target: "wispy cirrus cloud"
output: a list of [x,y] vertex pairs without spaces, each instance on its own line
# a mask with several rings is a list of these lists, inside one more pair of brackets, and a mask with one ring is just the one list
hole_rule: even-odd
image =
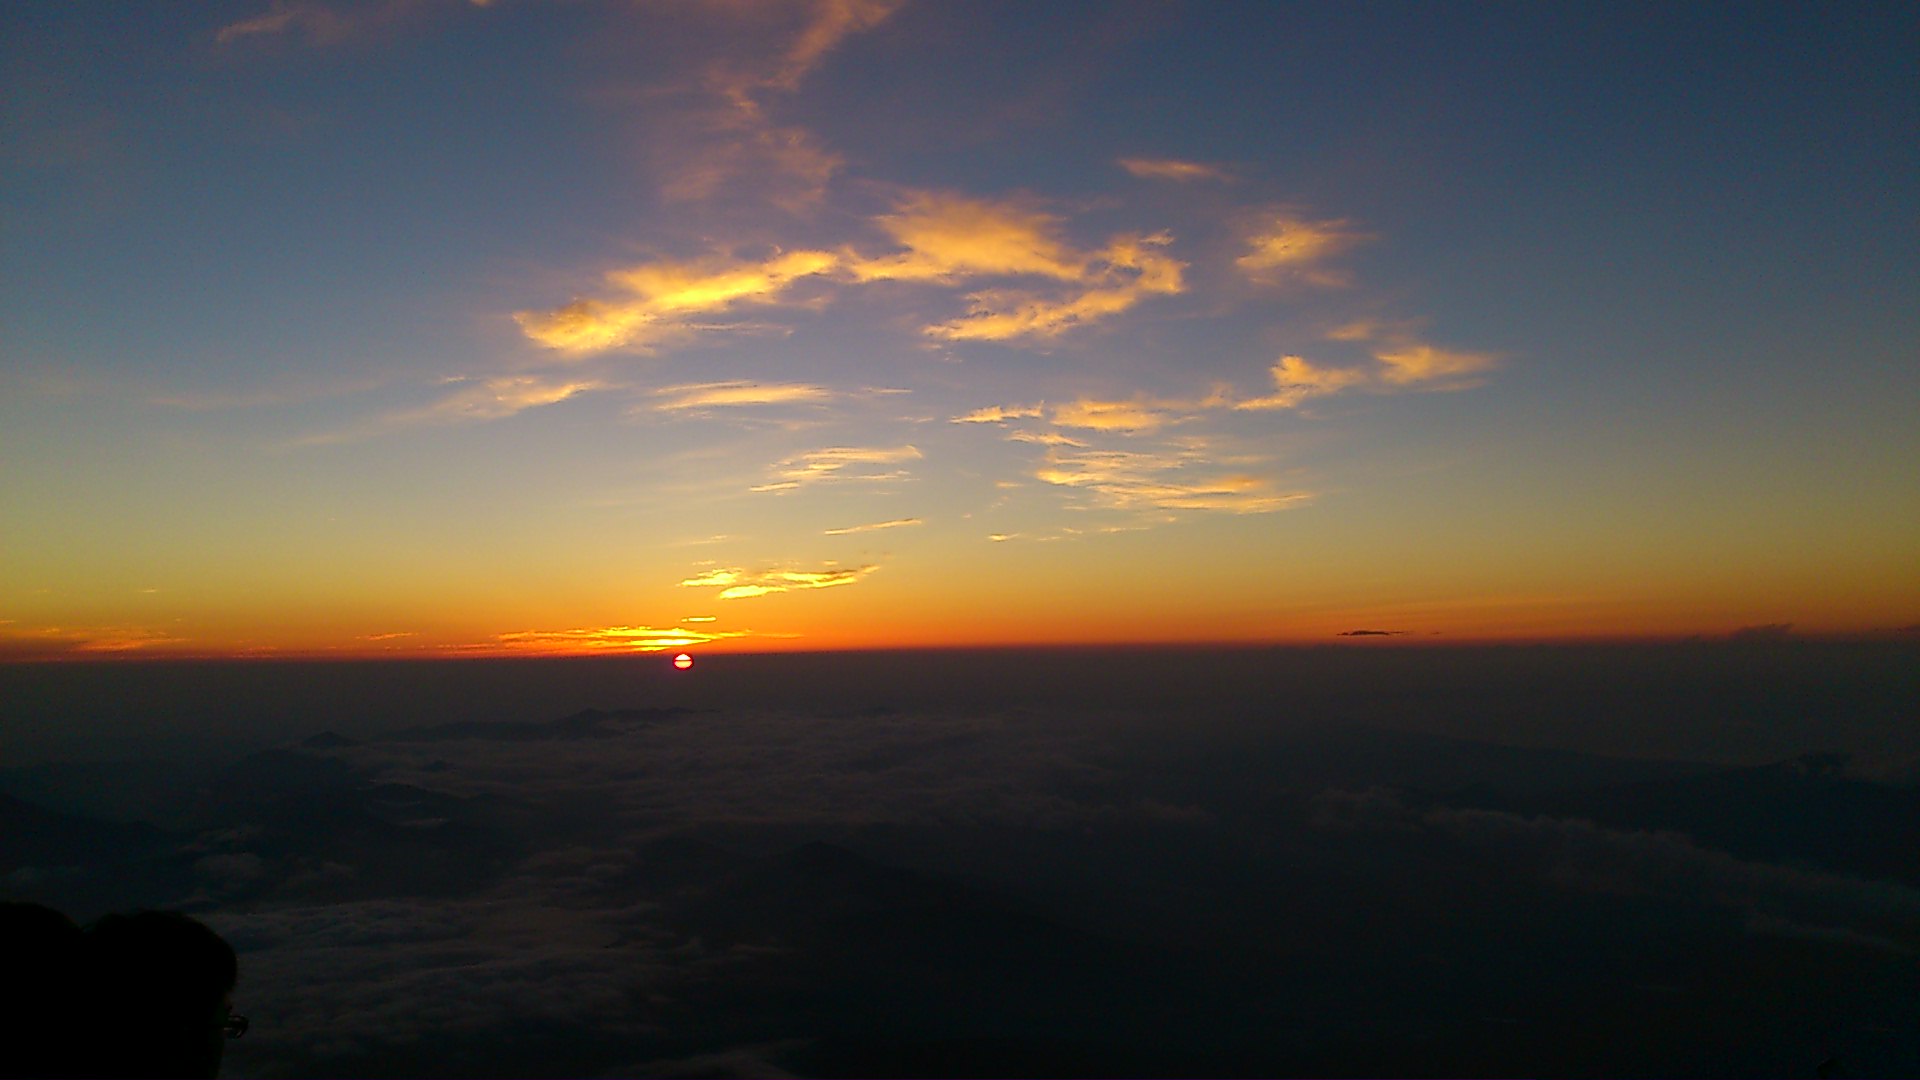
[[556,404],[587,392],[605,389],[607,384],[597,380],[570,380],[528,375],[484,377],[463,377],[446,380],[457,388],[426,406],[387,413],[358,426],[301,438],[294,445],[319,445],[348,442],[411,427],[500,420],[534,408]]
[[[709,63],[693,93],[698,104],[672,123],[657,160],[663,174],[662,195],[673,201],[700,201],[735,193],[745,184],[791,211],[818,205],[845,162],[804,127],[779,124],[769,116],[769,103],[797,91],[803,81],[844,39],[882,24],[900,7],[903,0],[803,0],[799,3],[717,4],[706,8],[735,18],[734,51]],[[788,33],[797,10],[801,27]]]
[[1197,510],[1262,513],[1300,505],[1311,498],[1310,493],[1277,491],[1270,480],[1252,474],[1221,471],[1195,444],[1163,451],[1073,450],[1051,449],[1034,476],[1043,482],[1090,492],[1097,505],[1107,509],[1176,511]]
[[[1163,399],[1142,395],[1129,399],[1080,398],[1051,406],[1041,403],[1029,406],[988,406],[951,419],[955,423],[1005,423],[1009,421],[1043,417],[1055,426],[1095,431],[1129,433],[1150,432],[1191,418],[1200,412],[1232,403],[1231,394],[1222,387],[1206,398],[1197,400]],[[1044,437],[1028,432],[1017,432],[1009,438],[1032,442],[1075,442],[1063,436]]]
[[[363,0],[357,3],[321,3],[314,0],[274,0],[265,12],[224,25],[215,32],[214,40],[217,45],[228,46],[254,38],[269,39],[298,35],[308,47],[330,47],[421,17],[433,8],[449,6],[416,0]],[[468,0],[468,7],[488,7],[492,0]]]
[[801,81],[834,48],[847,37],[877,27],[904,5],[905,0],[814,0],[810,19],[785,53],[779,65],[760,85],[787,91],[796,90]]
[[303,35],[309,45],[324,45],[336,43],[346,38],[354,26],[353,20],[329,7],[315,3],[304,3],[276,0],[266,12],[225,25],[215,32],[215,42],[225,46],[252,36],[274,36],[297,32]]
[[457,380],[464,385],[440,400],[422,409],[393,414],[391,420],[396,423],[501,419],[531,408],[562,402],[578,394],[602,388],[604,384],[595,380],[563,380],[524,375]]
[[852,568],[829,567],[818,570],[771,569],[754,572],[739,568],[714,569],[678,582],[682,587],[716,587],[721,589],[717,599],[725,600],[751,598],[779,593],[837,587],[855,584],[879,568],[875,564]]
[[875,469],[923,458],[921,452],[911,444],[898,447],[831,447],[805,452],[783,460],[775,466],[775,480],[753,487],[753,491],[783,491],[822,481],[890,481],[906,478],[907,472],[896,468]]
[[919,526],[925,524],[921,518],[903,518],[824,530],[823,535],[833,536],[869,532],[902,527]]
[[1234,180],[1232,174],[1219,166],[1174,159],[1128,157],[1119,159],[1117,163],[1123,170],[1138,178],[1181,182],[1202,181],[1224,182]]
[[1087,445],[1085,441],[1056,432],[1034,432],[1023,430],[1016,430],[1008,433],[1006,437],[1009,441],[1022,442],[1050,446],[1073,446],[1078,447]]
[[665,387],[650,392],[658,399],[652,407],[657,410],[670,412],[730,407],[789,404],[795,403],[812,404],[824,403],[834,397],[833,393],[817,385],[794,383],[763,383],[747,381],[726,381]]

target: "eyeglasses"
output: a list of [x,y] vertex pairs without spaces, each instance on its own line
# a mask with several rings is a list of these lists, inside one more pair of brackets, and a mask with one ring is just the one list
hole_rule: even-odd
[[238,1039],[244,1036],[249,1029],[249,1019],[243,1015],[228,1013],[219,1028],[226,1039]]

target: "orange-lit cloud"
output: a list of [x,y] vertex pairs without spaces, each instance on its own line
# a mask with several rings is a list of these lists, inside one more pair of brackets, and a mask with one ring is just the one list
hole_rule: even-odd
[[1056,296],[1015,289],[987,289],[970,294],[968,315],[924,328],[927,335],[946,340],[1008,341],[1029,338],[1048,339],[1130,309],[1147,297],[1182,293],[1185,264],[1159,251],[1172,240],[1165,233],[1146,237],[1120,237],[1090,259],[1076,281],[1090,287]]
[[1142,398],[1127,401],[1109,401],[1082,399],[1052,407],[1050,420],[1058,426],[1100,431],[1138,432],[1151,431],[1179,420],[1181,404]]
[[89,656],[122,654],[148,650],[162,650],[187,644],[186,640],[158,628],[133,625],[65,625],[17,628],[9,621],[0,621],[0,659],[40,659],[67,656]]
[[1239,473],[1220,473],[1190,447],[1162,453],[1111,450],[1049,451],[1044,465],[1033,474],[1042,482],[1089,491],[1101,507],[1123,510],[1210,510],[1243,513],[1269,512],[1305,503],[1311,496],[1305,492],[1277,492],[1265,478]]
[[570,653],[588,651],[652,652],[690,647],[715,641],[753,636],[750,631],[726,631],[690,630],[683,627],[659,628],[641,625],[582,628],[544,631],[523,631],[498,635],[496,639],[501,647],[513,651],[552,653]]
[[1291,409],[1309,399],[1355,389],[1379,392],[1406,390],[1439,391],[1465,389],[1478,384],[1479,376],[1498,362],[1492,354],[1444,349],[1418,341],[1399,330],[1384,330],[1370,323],[1356,323],[1338,328],[1327,336],[1338,341],[1372,342],[1372,364],[1337,367],[1317,365],[1298,356],[1283,356],[1271,369],[1276,393],[1235,403],[1236,410]]
[[1085,446],[1086,442],[1055,432],[1033,432],[1022,430],[1017,430],[1008,433],[1006,437],[1009,441],[1015,441],[1050,446]]
[[952,417],[951,423],[1001,423],[1013,419],[1030,418],[1042,415],[1044,404],[1035,404],[1030,406],[1015,405],[1009,406],[990,406],[975,410],[962,416]]
[[1386,382],[1397,385],[1436,384],[1427,388],[1460,388],[1476,383],[1475,376],[1493,366],[1494,358],[1488,354],[1448,350],[1413,342],[1405,342],[1378,349],[1374,356],[1384,367],[1383,377]]
[[871,259],[849,256],[846,272],[856,281],[893,280],[955,282],[978,276],[1041,276],[1066,281],[1082,280],[1087,270],[1087,258],[1060,239],[1060,218],[1014,204],[939,193],[918,193],[905,199],[893,213],[878,216],[874,221],[903,251]]
[[721,587],[718,598],[722,600],[749,598],[792,591],[828,588],[854,584],[879,568],[875,564],[854,568],[830,568],[813,571],[783,570],[778,569],[753,572],[738,568],[712,570],[678,582],[683,587]]
[[901,280],[953,284],[983,277],[1039,277],[1074,287],[1052,293],[1006,287],[984,289],[970,294],[968,315],[924,328],[927,335],[947,340],[1004,340],[1051,337],[1129,309],[1145,297],[1181,293],[1184,264],[1163,253],[1170,236],[1119,236],[1099,251],[1081,251],[1062,239],[1060,218],[1022,205],[935,193],[917,193],[874,221],[903,250],[870,258],[849,254],[844,272],[855,281]]
[[805,280],[857,284],[894,281],[955,285],[987,278],[1041,278],[1058,284],[1050,291],[1000,285],[969,293],[967,315],[922,328],[925,335],[946,340],[1048,339],[1130,309],[1147,297],[1182,293],[1185,264],[1164,253],[1170,235],[1121,235],[1095,251],[1081,251],[1061,239],[1059,218],[1014,204],[921,192],[874,220],[899,248],[873,257],[853,251],[798,250],[779,252],[760,262],[720,259],[686,262],[662,260],[606,273],[613,296],[580,298],[551,311],[521,311],[514,316],[526,338],[568,357],[620,349],[643,351],[705,331],[739,329],[706,320],[744,306],[767,306],[790,302],[790,290]]
[[923,458],[921,452],[911,444],[894,448],[858,447],[831,447],[806,452],[784,460],[776,466],[775,481],[754,487],[753,491],[772,491],[787,490],[815,482],[848,480],[871,481],[890,481],[904,478],[907,474],[897,469],[874,472],[869,467],[895,464]]
[[[1083,398],[1050,406],[1041,403],[1029,406],[989,406],[952,419],[956,423],[1004,423],[1011,420],[1045,417],[1053,424],[1062,427],[1096,431],[1134,433],[1151,431],[1189,419],[1199,411],[1232,404],[1232,395],[1224,386],[1205,399],[1181,401],[1139,396],[1124,401]],[[1076,445],[1079,441],[1057,434],[1045,435],[1022,431],[1008,435],[1016,441]]]
[[1131,158],[1120,158],[1117,163],[1128,173],[1138,178],[1187,182],[1201,180],[1220,182],[1232,180],[1232,175],[1220,167],[1206,164],[1173,159]]
[[1375,370],[1359,368],[1338,368],[1316,365],[1299,356],[1290,355],[1281,358],[1270,370],[1277,390],[1273,394],[1237,402],[1234,407],[1240,410],[1291,409],[1311,398],[1336,393],[1347,389],[1372,385],[1379,381],[1381,375]]
[[919,518],[905,518],[824,530],[824,536],[844,535],[911,526],[918,526],[925,523]]
[[728,381],[665,387],[651,392],[661,400],[652,407],[662,411],[678,411],[725,407],[824,402],[834,395],[819,386],[807,384],[776,384],[741,381]]
[[1368,319],[1361,319],[1341,325],[1327,331],[1323,336],[1329,341],[1366,341],[1378,339],[1403,332],[1397,329],[1388,327],[1377,321]]
[[1346,220],[1312,220],[1285,212],[1265,217],[1248,230],[1244,240],[1248,251],[1236,260],[1236,266],[1255,280],[1271,283],[1298,283],[1327,287],[1342,286],[1350,283],[1350,274],[1320,265],[1333,256],[1340,254],[1368,238],[1365,234],[1354,231]]
[[661,261],[609,272],[605,279],[620,295],[613,299],[580,299],[550,312],[524,311],[514,315],[524,334],[539,345],[567,355],[583,355],[618,349],[646,351],[662,342],[706,330],[722,329],[697,320],[747,305],[769,305],[782,302],[784,292],[794,283],[832,271],[838,259],[832,253],[817,251],[780,252],[761,262],[718,260],[684,263]]

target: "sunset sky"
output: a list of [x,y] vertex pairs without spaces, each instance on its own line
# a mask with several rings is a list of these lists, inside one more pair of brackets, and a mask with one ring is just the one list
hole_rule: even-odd
[[0,10],[6,84],[0,287],[0,656],[433,655],[1123,642],[1366,642],[1589,638],[1910,632],[1920,615],[1920,10],[1910,5],[1501,5],[422,0],[78,4],[32,0]]

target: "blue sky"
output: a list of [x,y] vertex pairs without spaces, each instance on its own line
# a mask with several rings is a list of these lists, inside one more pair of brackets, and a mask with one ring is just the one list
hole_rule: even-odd
[[1762,623],[1849,634],[1911,624],[1920,605],[1916,328],[1915,16],[1903,7],[1275,5],[817,3],[266,3],[9,7],[3,376],[0,628],[18,652],[435,651],[688,641],[740,647],[1051,640],[1315,640],[1360,624],[1467,637],[1713,634]]

